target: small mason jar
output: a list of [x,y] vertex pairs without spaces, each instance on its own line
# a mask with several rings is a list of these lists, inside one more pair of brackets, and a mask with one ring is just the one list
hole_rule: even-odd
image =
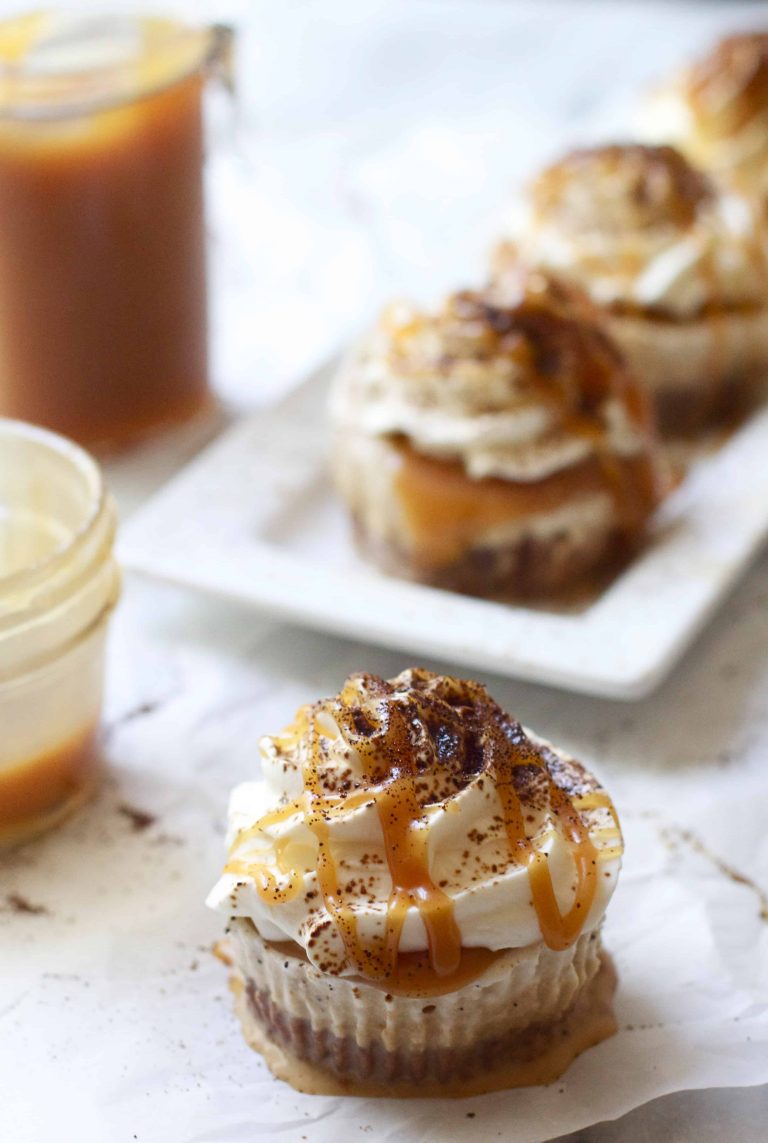
[[119,596],[120,576],[112,553],[117,514],[96,462],[78,446],[60,436],[22,422],[0,419],[0,849],[26,840],[56,824],[94,791],[100,772],[99,729],[107,622]]

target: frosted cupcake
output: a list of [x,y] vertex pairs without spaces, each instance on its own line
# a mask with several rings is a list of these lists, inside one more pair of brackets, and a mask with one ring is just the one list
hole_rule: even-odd
[[619,871],[623,842],[609,796],[580,764],[524,729],[495,703],[481,685],[412,669],[390,681],[364,674],[350,676],[339,695],[301,708],[289,729],[261,743],[262,778],[236,788],[230,803],[230,858],[207,903],[229,917],[234,993],[246,1040],[263,1054],[274,1074],[304,1091],[382,1094],[466,1094],[554,1080],[580,1052],[615,1031],[611,1007],[615,978],[601,950],[600,925]]
[[349,510],[361,551],[386,572],[473,594],[552,595],[568,589],[637,545],[663,490],[644,400],[588,298],[549,275],[522,271],[517,265],[504,275],[503,290],[467,291],[450,296],[435,313],[408,306],[391,307],[341,370],[332,393],[333,463],[337,487]]
[[768,255],[763,228],[753,203],[735,193],[722,191],[672,148],[631,144],[574,151],[544,171],[532,183],[510,219],[509,241],[497,248],[493,272],[502,283],[510,263],[514,274],[518,259],[560,273],[579,284],[606,311],[609,330],[653,402],[664,430],[683,433],[716,419],[761,381],[768,367]]
[[640,126],[643,135],[650,140],[672,143],[687,155],[690,160],[722,181],[763,198],[768,190],[768,32],[735,34],[722,40],[706,55],[678,73],[652,93],[641,111]]

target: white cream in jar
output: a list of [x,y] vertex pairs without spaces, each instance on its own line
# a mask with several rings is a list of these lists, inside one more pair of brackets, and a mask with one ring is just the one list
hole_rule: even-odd
[[56,824],[95,789],[100,769],[98,730],[101,711],[105,637],[109,617],[119,595],[119,573],[112,552],[116,523],[115,506],[105,487],[99,467],[87,453],[64,438],[22,422],[0,419],[0,848],[22,841]]

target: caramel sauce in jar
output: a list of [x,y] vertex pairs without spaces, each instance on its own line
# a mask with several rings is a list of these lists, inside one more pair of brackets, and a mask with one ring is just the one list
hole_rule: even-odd
[[101,773],[101,764],[98,729],[94,725],[73,739],[36,756],[0,770],[0,848],[19,840],[26,840],[48,829],[78,807],[95,789]]
[[[93,446],[119,446],[159,426],[181,420],[202,409],[209,401],[203,178],[203,130],[201,102],[210,33],[159,19],[113,20],[114,32],[94,32],[84,16],[82,29],[58,31],[54,16],[44,16],[0,23],[0,215],[13,222],[0,232],[0,414],[41,424]],[[35,60],[52,63],[41,73]]]

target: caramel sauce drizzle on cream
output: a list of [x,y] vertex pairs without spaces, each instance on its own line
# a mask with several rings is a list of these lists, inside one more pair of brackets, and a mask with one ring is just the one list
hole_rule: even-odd
[[[481,360],[507,357],[521,366],[529,392],[550,411],[564,432],[587,441],[598,464],[605,485],[616,506],[618,524],[627,536],[635,535],[667,490],[666,475],[653,454],[654,434],[649,401],[627,368],[624,358],[605,331],[601,313],[581,289],[549,272],[528,270],[519,263],[513,251],[500,263],[501,273],[485,291],[462,291],[447,299],[443,312],[431,321],[437,334],[448,345],[447,368],[457,353]],[[624,406],[631,421],[647,437],[645,446],[629,464],[612,451],[603,415],[605,403],[613,397]],[[407,370],[413,332],[406,327],[392,341],[400,368]]]
[[[435,995],[484,970],[494,955],[487,950],[463,949],[452,898],[434,883],[429,868],[429,810],[446,802],[477,777],[493,783],[499,801],[510,862],[527,867],[532,900],[546,945],[555,950],[565,949],[580,936],[595,897],[600,863],[621,855],[621,835],[613,805],[605,791],[590,788],[590,779],[576,763],[564,762],[546,747],[530,740],[521,727],[494,702],[480,684],[455,680],[415,668],[391,683],[370,675],[351,676],[339,698],[301,708],[290,731],[273,740],[280,751],[291,752],[303,741],[303,792],[297,799],[269,813],[236,836],[233,850],[271,826],[300,814],[317,841],[317,877],[324,904],[341,937],[349,963],[361,977],[392,989]],[[370,802],[376,805],[392,887],[387,903],[384,937],[362,940],[354,904],[344,900],[329,827],[335,818]],[[285,903],[301,892],[304,872],[291,866],[286,849],[291,841],[278,837],[271,865],[233,857],[225,871],[252,878],[261,898],[274,905]],[[575,886],[571,905],[564,914],[559,907],[544,845],[555,829],[565,841],[572,857]],[[329,786],[322,766],[330,748],[338,749],[339,740],[361,763],[364,776],[355,788]],[[429,955],[399,953],[403,927],[410,909],[417,909],[427,933]],[[548,807],[556,822],[550,832],[530,838],[525,829],[531,806]],[[597,809],[608,810],[613,824],[589,831],[581,815]]]

